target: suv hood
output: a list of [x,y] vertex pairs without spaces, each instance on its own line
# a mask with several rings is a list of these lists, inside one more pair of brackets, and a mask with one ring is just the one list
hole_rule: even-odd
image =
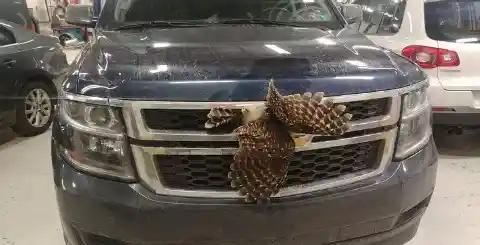
[[322,91],[329,95],[341,95],[386,90],[406,86],[424,79],[424,75],[417,66],[402,57],[381,48],[363,36],[352,30],[326,31],[317,28],[230,26],[213,26],[204,28],[152,29],[145,31],[99,32],[97,39],[84,49],[72,66],[76,71],[71,80],[63,85],[67,91],[85,95],[116,98],[142,100],[189,101],[230,101],[263,100],[265,96],[269,78],[275,78],[275,84],[282,94],[287,94]]

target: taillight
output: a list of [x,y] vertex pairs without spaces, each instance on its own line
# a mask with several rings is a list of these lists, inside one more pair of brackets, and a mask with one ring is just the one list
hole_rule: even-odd
[[438,48],[416,45],[408,46],[402,50],[402,55],[408,58],[417,63],[420,67],[424,68],[449,67],[457,66],[460,64],[460,60],[458,54],[454,51]]
[[89,38],[89,33],[87,28],[86,27],[83,31],[83,36],[85,41],[87,42]]
[[35,25],[31,24],[33,25],[27,25],[26,28],[27,29],[35,32]]

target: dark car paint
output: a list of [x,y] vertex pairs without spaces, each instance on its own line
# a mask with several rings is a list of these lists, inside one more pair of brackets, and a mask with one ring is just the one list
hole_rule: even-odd
[[[58,147],[67,124],[57,117],[52,128],[52,161],[58,203],[65,233],[72,242],[80,235],[94,234],[135,245],[146,244],[201,244],[230,245],[239,244],[259,245],[338,244],[333,242],[354,239],[344,244],[353,244],[398,245],[410,239],[414,234],[434,188],[437,164],[437,153],[432,138],[427,146],[412,156],[400,162],[393,161],[384,173],[380,176],[347,186],[291,197],[280,198],[270,205],[264,206],[247,205],[231,200],[200,198],[187,198],[156,195],[139,183],[126,184],[92,176],[72,168],[60,153]],[[125,244],[105,241],[104,243],[86,243],[91,244]],[[373,235],[373,239],[367,239],[363,236]]]
[[[11,127],[15,122],[15,106],[16,100],[24,98],[18,98],[18,94],[21,88],[29,81],[33,80],[46,82],[56,89],[58,86],[53,82],[57,76],[64,73],[68,67],[68,63],[65,55],[58,44],[58,39],[53,37],[36,34],[13,23],[5,21],[0,21],[0,25],[12,32],[16,40],[15,44],[4,46],[0,46],[0,75],[3,79],[0,83],[0,128]],[[8,63],[9,61],[14,61],[9,67]]]
[[[55,118],[52,130],[52,159],[57,198],[65,235],[72,244],[187,244],[232,245],[236,244],[263,245],[334,244],[339,245],[356,244],[395,245],[402,244],[413,236],[433,191],[436,176],[437,158],[433,140],[416,154],[400,162],[393,161],[382,175],[347,186],[275,200],[271,205],[261,206],[244,205],[232,200],[201,198],[186,198],[156,195],[139,183],[122,183],[94,176],[76,169],[60,154],[59,149],[68,126],[59,116]],[[333,31],[310,28],[245,26],[212,26],[205,28],[154,29],[116,32],[97,29],[95,37],[80,53],[68,71],[60,77],[63,90],[77,94],[115,99],[181,101],[232,101],[263,100],[268,79],[274,76],[278,89],[285,94],[324,91],[330,96],[388,90],[407,86],[426,79],[425,74],[414,64],[406,59],[379,47],[360,34],[348,29]],[[264,44],[274,44],[286,50],[290,54],[278,54],[266,48]],[[168,68],[168,72],[161,72],[162,64]],[[80,243],[79,235],[88,240]]]
[[[353,30],[326,31],[316,28],[241,26],[213,26],[203,28],[153,29],[142,31],[99,31],[97,38],[86,47],[78,62],[72,64],[71,71],[79,71],[65,81],[63,88],[68,92],[92,96],[141,100],[194,101],[230,101],[263,100],[269,78],[276,78],[276,85],[283,94],[306,92],[325,91],[327,95],[339,95],[380,91],[398,88],[426,79],[424,73],[413,63],[391,52],[381,48],[362,35]],[[266,44],[275,44],[291,54],[279,54],[265,47]],[[160,66],[167,66],[169,70],[165,72],[154,72]],[[155,44],[162,46],[155,48]]]

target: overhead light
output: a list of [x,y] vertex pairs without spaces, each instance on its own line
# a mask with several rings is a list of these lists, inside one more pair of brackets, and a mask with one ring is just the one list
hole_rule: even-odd
[[171,43],[165,42],[155,42],[157,43],[153,43],[153,47],[156,48],[163,48],[171,46]]
[[168,71],[168,66],[166,65],[157,65],[157,68],[155,69],[150,70],[150,73],[153,73],[164,72]]
[[292,54],[286,50],[281,48],[276,45],[272,44],[265,44],[265,48],[266,47],[280,54]]

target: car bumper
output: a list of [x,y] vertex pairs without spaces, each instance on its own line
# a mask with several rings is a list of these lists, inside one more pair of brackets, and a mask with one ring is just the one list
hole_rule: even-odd
[[321,244],[352,245],[374,244],[379,245],[398,245],[403,244],[414,236],[423,213],[428,205],[435,183],[437,163],[437,151],[431,139],[429,144],[422,150],[413,156],[400,162],[392,162],[383,175],[350,186],[293,197],[280,199],[269,205],[247,205],[237,201],[202,198],[185,198],[155,195],[140,184],[128,184],[98,178],[79,172],[71,167],[57,152],[55,144],[51,147],[57,198],[66,240],[73,245],[95,245],[99,244],[118,245],[170,244],[213,245],[236,244],[317,245]]
[[460,113],[456,112],[446,113],[433,113],[433,121],[435,125],[447,125],[468,126],[473,126],[477,127],[480,126],[480,111],[477,113]]
[[433,123],[439,125],[466,125],[471,126],[476,125],[480,125],[480,92],[474,91],[459,91],[445,90],[441,85],[437,78],[433,76],[429,76],[430,84],[428,91],[428,95],[429,101],[432,106],[434,112]]

